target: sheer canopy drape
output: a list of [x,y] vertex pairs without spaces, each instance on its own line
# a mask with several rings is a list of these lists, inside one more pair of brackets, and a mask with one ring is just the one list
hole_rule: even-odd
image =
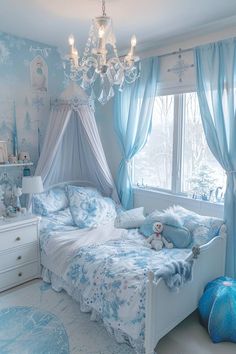
[[122,92],[117,92],[115,97],[114,112],[114,124],[116,133],[120,144],[123,158],[120,163],[117,180],[117,186],[118,192],[122,205],[128,209],[133,207],[133,198],[132,183],[130,175],[130,161],[144,146],[151,128],[152,115],[157,85],[157,80],[159,72],[159,63],[158,58],[148,58],[141,61],[141,76],[134,84],[125,86]]
[[81,180],[91,182],[105,195],[112,196],[115,201],[119,202],[113,179],[108,166],[96,124],[95,117],[87,99],[80,95],[81,89],[73,84],[59,100],[58,99],[52,109],[42,151],[38,163],[35,174],[41,175],[45,188],[57,183],[75,180]]
[[195,48],[196,79],[197,77],[197,90],[202,120],[207,142],[212,152],[227,174],[227,185],[224,204],[224,216],[228,230],[226,263],[226,275],[236,277],[236,93],[236,39],[231,39]]

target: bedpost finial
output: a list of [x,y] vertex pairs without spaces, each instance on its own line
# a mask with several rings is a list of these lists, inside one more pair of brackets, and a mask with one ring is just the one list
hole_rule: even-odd
[[192,250],[194,260],[195,259],[197,259],[200,254],[200,248],[197,244],[196,246],[193,246]]

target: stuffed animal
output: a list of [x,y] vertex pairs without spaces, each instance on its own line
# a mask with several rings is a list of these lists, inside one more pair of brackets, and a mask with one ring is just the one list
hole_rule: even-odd
[[173,244],[172,243],[167,241],[161,234],[163,230],[163,224],[160,222],[155,222],[153,225],[153,229],[154,233],[147,239],[147,243],[149,247],[154,249],[157,251],[161,250],[164,246],[167,248],[173,248]]

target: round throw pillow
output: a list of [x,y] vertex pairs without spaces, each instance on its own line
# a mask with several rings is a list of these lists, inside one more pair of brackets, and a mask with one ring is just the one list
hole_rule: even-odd
[[208,332],[213,342],[216,343],[226,341],[236,342],[236,281],[230,278],[226,277],[220,277],[209,283],[208,283],[200,300],[199,305],[199,310],[200,318],[202,323],[208,330]]

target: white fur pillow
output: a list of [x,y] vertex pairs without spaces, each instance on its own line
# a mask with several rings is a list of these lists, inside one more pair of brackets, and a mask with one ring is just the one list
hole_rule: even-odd
[[138,208],[137,208],[122,212],[117,216],[114,222],[114,226],[117,228],[128,228],[126,229],[133,228],[137,228],[141,226],[144,223],[145,219],[144,212],[144,208],[142,207]]

